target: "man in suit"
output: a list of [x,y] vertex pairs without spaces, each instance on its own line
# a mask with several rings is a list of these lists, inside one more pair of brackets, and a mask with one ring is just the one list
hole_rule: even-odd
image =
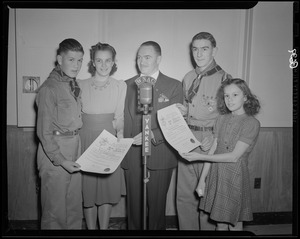
[[161,49],[158,43],[152,41],[148,41],[141,44],[138,50],[137,57],[137,64],[141,73],[126,81],[127,85],[127,93],[125,102],[124,119],[124,138],[134,138],[134,142],[121,164],[125,174],[127,193],[127,204],[128,226],[128,230],[138,230],[142,229],[143,203],[143,175],[142,152],[142,113],[138,112],[137,79],[141,76],[145,76],[154,78],[153,95],[153,100],[152,102],[153,108],[150,112],[151,116],[151,133],[152,139],[151,154],[148,158],[147,163],[147,167],[150,177],[147,183],[147,201],[149,222],[148,227],[149,230],[166,230],[165,212],[166,204],[166,199],[172,175],[173,169],[177,167],[177,162],[178,154],[165,140],[159,126],[157,119],[157,111],[175,103],[183,103],[183,94],[182,85],[180,81],[173,79],[163,74],[159,70],[159,65],[161,61]]

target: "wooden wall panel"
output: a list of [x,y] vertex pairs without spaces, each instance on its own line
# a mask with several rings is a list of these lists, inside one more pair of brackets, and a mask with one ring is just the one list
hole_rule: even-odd
[[[292,182],[293,176],[292,172],[293,154],[292,145],[293,147],[292,128],[262,128],[256,145],[251,154],[249,160],[249,168],[252,186],[252,199],[254,212],[279,212],[292,211]],[[261,189],[254,189],[254,178],[261,178]]]
[[[293,176],[292,171],[293,155],[292,146],[293,142],[292,135],[292,128],[262,128],[257,143],[252,152],[249,159],[249,167],[251,182],[252,202],[254,212],[292,212],[292,200],[293,196],[292,185]],[[7,164],[8,170],[7,174],[8,178],[8,215],[10,220],[37,220],[39,215],[38,204],[39,191],[36,190],[38,185],[39,180],[36,168],[36,158],[37,140],[35,135],[35,131],[26,130],[12,126],[7,126]],[[176,169],[174,171],[167,197],[166,215],[176,215],[175,199],[176,195]],[[120,204],[113,206],[112,217],[126,217],[126,197],[122,197]],[[254,189],[254,178],[261,178],[261,189]]]
[[[39,208],[39,178],[36,163],[36,154],[38,142],[35,131],[30,128],[19,128],[15,126],[7,126],[7,166],[8,170],[7,174],[8,180],[7,179],[8,187],[8,216],[9,220],[38,220],[40,211]],[[112,217],[122,217],[126,216],[125,197],[122,197],[120,203],[113,206],[112,213]]]
[[8,192],[8,218],[11,220],[36,220],[38,217],[38,196],[37,192],[38,182],[38,177],[36,169],[36,157],[37,143],[35,135],[35,131],[25,131],[16,127],[7,127],[7,166],[8,170],[7,174]]

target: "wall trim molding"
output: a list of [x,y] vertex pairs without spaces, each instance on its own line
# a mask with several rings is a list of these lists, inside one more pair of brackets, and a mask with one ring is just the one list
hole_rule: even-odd
[[[267,213],[253,213],[253,221],[244,223],[245,226],[252,225],[264,225],[289,224],[293,224],[293,212],[269,212]],[[11,230],[38,230],[39,226],[39,220],[12,220],[8,222]],[[121,230],[126,230],[126,217],[110,217],[110,229]],[[178,222],[176,216],[166,216],[166,223],[168,229],[174,229],[178,228]],[[83,228],[87,227],[83,218]]]

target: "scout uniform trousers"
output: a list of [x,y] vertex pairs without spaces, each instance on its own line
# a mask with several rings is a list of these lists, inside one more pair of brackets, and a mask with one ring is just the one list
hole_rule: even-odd
[[[191,163],[184,159],[181,159],[178,161],[177,194],[176,200],[178,217],[179,226],[179,230],[215,230],[214,225],[209,222],[207,214],[201,211],[201,214],[199,211],[199,203],[201,199],[195,191],[199,181],[204,163],[199,161]],[[200,142],[206,137],[212,137],[212,131],[203,131],[205,132],[191,130],[195,136]],[[208,152],[204,152],[198,147],[195,151],[202,154],[207,154]]]
[[[70,174],[63,167],[54,165],[45,154],[40,143],[38,149],[37,163],[38,165],[39,175],[41,179],[41,206],[42,212],[41,225],[41,229],[82,229],[82,221],[83,217],[82,206],[81,177],[81,173],[77,172]],[[69,160],[76,161],[80,154],[81,148],[79,135],[74,136],[54,136],[60,148],[62,154]]]

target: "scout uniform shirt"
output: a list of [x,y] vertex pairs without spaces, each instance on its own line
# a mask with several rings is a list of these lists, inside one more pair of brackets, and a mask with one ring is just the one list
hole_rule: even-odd
[[[195,69],[191,71],[186,74],[183,80],[184,104],[188,109],[187,123],[190,125],[205,127],[213,127],[215,122],[216,118],[219,114],[217,110],[217,92],[222,82],[226,77],[232,77],[219,67],[219,70],[210,75],[204,75],[201,80],[199,88],[197,94],[193,98],[191,102],[188,102],[187,98],[188,94],[188,91],[192,85],[194,80],[198,76]],[[200,74],[203,74],[211,70],[217,66],[217,65],[214,59],[213,62]]]
[[82,127],[81,110],[81,102],[79,98],[75,96],[71,89],[70,84],[73,79],[64,74],[58,65],[50,74],[46,81],[41,86],[37,95],[36,101],[38,108],[37,134],[43,146],[45,152],[49,159],[52,161],[54,165],[60,165],[65,158],[62,154],[52,132],[56,130],[63,133],[77,130]]

